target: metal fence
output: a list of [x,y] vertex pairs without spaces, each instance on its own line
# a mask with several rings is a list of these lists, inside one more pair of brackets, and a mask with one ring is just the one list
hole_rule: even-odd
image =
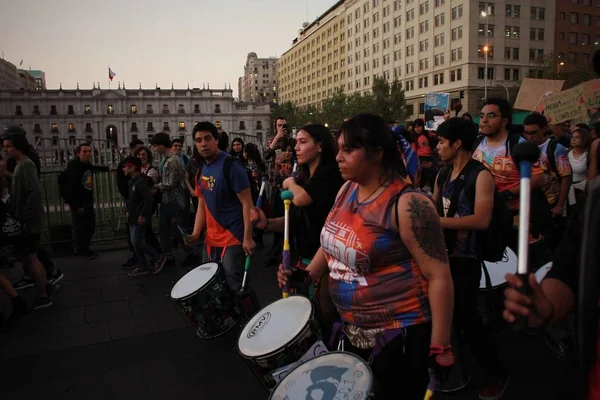
[[41,176],[40,180],[44,213],[44,228],[43,242],[50,245],[56,250],[67,251],[69,247],[73,248],[72,222],[69,206],[65,204],[59,193],[58,180],[59,173],[67,168],[67,163],[76,157],[76,149],[79,144],[86,142],[92,143],[92,164],[110,167],[110,173],[94,173],[93,188],[96,213],[96,232],[92,241],[103,241],[122,240],[126,235],[124,220],[124,203],[117,189],[116,180],[116,168],[122,157],[117,147],[112,142],[104,140],[95,140],[56,138],[40,138],[35,142],[34,147],[39,156],[41,165]]

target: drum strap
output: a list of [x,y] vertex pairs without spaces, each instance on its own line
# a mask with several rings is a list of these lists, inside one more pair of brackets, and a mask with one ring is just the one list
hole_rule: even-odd
[[222,248],[222,250],[219,258],[217,250],[218,248],[207,244],[206,247],[207,254],[209,258],[210,261],[215,262],[221,262],[224,258],[227,248],[227,246]]
[[[404,336],[402,341],[406,341],[407,329],[403,328],[388,330],[376,335],[376,342],[370,353],[368,363],[371,365],[375,357],[383,351],[387,344],[400,335]],[[343,321],[338,321],[333,325],[331,335],[329,339],[329,348],[334,348],[336,339],[338,339],[337,351],[345,351],[345,340],[344,325]],[[405,348],[403,343],[403,352],[405,352]]]

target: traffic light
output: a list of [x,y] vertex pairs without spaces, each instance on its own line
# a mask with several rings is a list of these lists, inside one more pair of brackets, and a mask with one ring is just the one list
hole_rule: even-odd
[[459,93],[460,97],[460,99],[464,99],[464,91],[460,91]]

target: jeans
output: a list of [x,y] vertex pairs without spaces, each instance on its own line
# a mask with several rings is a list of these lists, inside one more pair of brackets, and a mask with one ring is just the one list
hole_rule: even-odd
[[[454,328],[457,333],[463,332],[466,344],[482,372],[485,382],[494,383],[495,380],[505,377],[506,374],[500,360],[496,349],[495,340],[486,332],[478,313],[476,303],[476,297],[480,284],[481,272],[481,261],[468,258],[450,258],[449,262],[454,286]],[[459,333],[459,347],[463,347],[463,344]]]
[[159,259],[160,255],[154,248],[144,241],[145,225],[131,224],[130,227],[130,235],[132,244],[134,248],[137,259],[140,267],[143,268],[147,268],[148,266],[146,258],[146,255],[150,256],[150,259],[152,263],[156,262]]
[[[182,222],[182,217],[183,211],[175,199],[171,202],[162,204],[160,209],[159,228],[160,242],[163,253],[167,255],[172,255],[172,243],[171,234],[174,233],[176,239],[179,243],[183,243],[183,235],[177,225],[183,227]],[[189,249],[184,246],[185,251],[189,251]]]
[[86,255],[91,251],[89,247],[96,228],[95,211],[92,203],[83,207],[84,211],[81,215],[77,213],[77,209],[72,208],[71,211],[72,219],[74,227],[75,238],[77,250],[80,255]]
[[240,290],[241,288],[244,272],[246,256],[242,245],[235,245],[222,248],[207,246],[204,247],[202,261],[203,263],[211,261],[220,262],[223,267],[228,285],[231,291],[236,292]]

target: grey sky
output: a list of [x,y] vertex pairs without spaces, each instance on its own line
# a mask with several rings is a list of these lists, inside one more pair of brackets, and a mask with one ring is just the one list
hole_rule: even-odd
[[117,81],[125,82],[127,88],[137,88],[141,82],[143,88],[154,88],[156,83],[163,88],[171,87],[171,81],[175,87],[202,87],[202,83],[210,83],[210,88],[221,88],[229,82],[237,97],[237,78],[242,75],[247,53],[256,52],[259,57],[279,56],[289,48],[307,14],[307,1],[309,22],[335,4],[336,0],[145,0],[50,0],[0,0],[0,13],[2,20],[0,27],[0,49],[4,51],[5,59],[16,65],[23,59],[22,67],[45,70],[48,88],[75,88],[78,81],[81,88],[91,88],[94,81],[100,81],[102,88],[108,88],[108,65],[117,74],[111,87],[117,87]]

